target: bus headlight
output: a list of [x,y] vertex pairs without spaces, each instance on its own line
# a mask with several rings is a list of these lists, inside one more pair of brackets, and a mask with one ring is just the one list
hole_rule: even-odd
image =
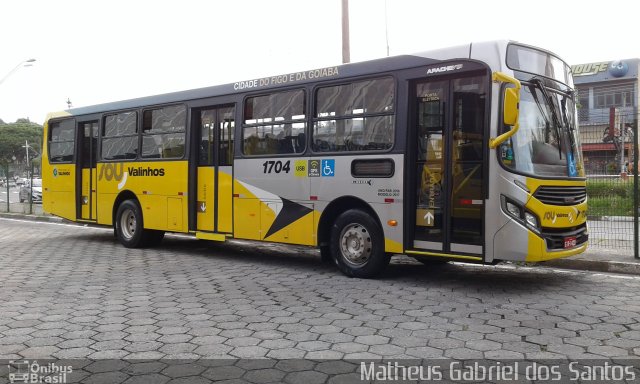
[[516,202],[503,195],[502,194],[501,199],[503,210],[510,216],[520,223],[524,225],[535,233],[539,234],[540,232],[539,222],[536,215],[526,210],[523,206]]
[[507,200],[505,203],[505,207],[507,212],[512,216],[517,219],[521,219],[522,215],[522,210],[520,206],[512,202]]
[[526,211],[525,214],[525,222],[533,229],[537,231],[538,231],[539,225],[538,227],[538,222],[537,217],[533,214],[529,212]]

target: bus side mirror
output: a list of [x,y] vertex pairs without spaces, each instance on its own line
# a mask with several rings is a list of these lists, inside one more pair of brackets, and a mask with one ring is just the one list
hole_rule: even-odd
[[517,123],[519,114],[519,96],[515,88],[507,88],[505,91],[504,99],[504,103],[503,110],[504,108],[503,118],[505,125],[513,126]]
[[503,105],[503,121],[505,125],[513,126],[510,130],[496,137],[489,140],[489,146],[492,150],[515,134],[519,127],[518,121],[519,115],[519,104],[521,83],[517,79],[500,72],[495,72],[492,77],[494,82],[503,82],[512,84],[516,87],[510,88],[506,88],[504,92]]

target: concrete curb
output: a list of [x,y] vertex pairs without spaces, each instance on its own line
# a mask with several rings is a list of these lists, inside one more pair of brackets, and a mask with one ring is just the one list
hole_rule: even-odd
[[72,223],[68,221],[59,217],[53,216],[47,216],[31,214],[14,213],[0,212],[0,218],[16,219],[25,220],[44,222],[67,223]]
[[623,274],[640,275],[640,262],[626,262],[612,261],[596,260],[574,259],[564,259],[550,260],[536,265],[565,269],[589,271],[598,272],[619,273]]

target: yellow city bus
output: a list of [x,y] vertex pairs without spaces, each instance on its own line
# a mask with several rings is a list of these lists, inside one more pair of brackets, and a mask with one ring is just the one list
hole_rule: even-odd
[[224,85],[72,109],[50,115],[45,123],[43,163],[43,205],[46,212],[73,221],[113,227],[118,240],[126,247],[156,246],[167,232],[189,233],[200,239],[221,241],[231,238],[304,245],[318,247],[324,260],[334,262],[347,276],[373,277],[385,268],[393,254],[407,254],[427,263],[436,260],[493,263],[504,260],[536,262],[583,253],[587,246],[586,185],[577,125],[574,88],[569,66],[552,52],[510,41],[492,41],[415,54],[246,80]]

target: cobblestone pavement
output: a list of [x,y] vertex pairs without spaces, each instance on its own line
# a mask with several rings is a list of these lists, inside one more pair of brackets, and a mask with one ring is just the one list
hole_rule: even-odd
[[466,359],[623,358],[640,357],[640,277],[507,266],[478,266],[459,264],[424,266],[406,258],[395,259],[382,277],[376,280],[349,279],[330,266],[321,265],[318,253],[305,248],[240,242],[211,243],[178,236],[167,237],[160,248],[140,250],[124,248],[116,242],[110,230],[65,225],[0,219],[0,359],[196,359],[200,358],[339,359],[390,358],[394,359],[437,358]]

